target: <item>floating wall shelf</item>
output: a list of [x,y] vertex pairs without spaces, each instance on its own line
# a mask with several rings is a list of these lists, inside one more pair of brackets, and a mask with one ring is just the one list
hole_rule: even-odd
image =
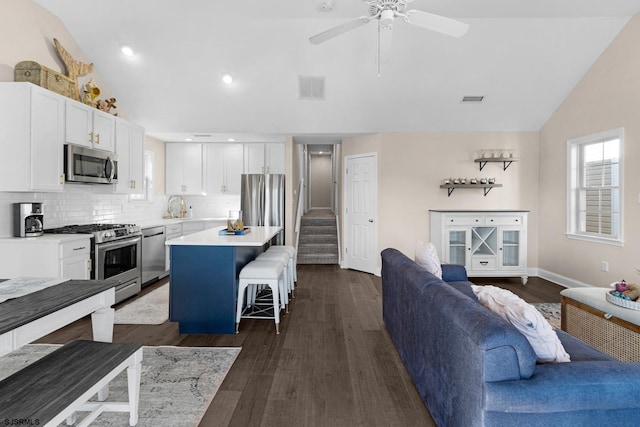
[[450,197],[453,192],[456,188],[471,189],[482,188],[484,191],[484,196],[486,196],[492,188],[497,187],[502,187],[502,184],[443,184],[439,187],[448,189],[448,197]]
[[481,158],[473,160],[477,163],[479,163],[479,167],[480,171],[482,171],[485,165],[490,162],[492,163],[494,162],[498,162],[503,163],[503,170],[505,170],[510,166],[512,162],[514,162],[518,161],[518,159],[512,158],[504,158],[500,157],[502,158]]

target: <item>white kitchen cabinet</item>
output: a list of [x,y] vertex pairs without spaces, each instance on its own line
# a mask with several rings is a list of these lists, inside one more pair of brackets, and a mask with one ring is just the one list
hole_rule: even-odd
[[64,120],[64,97],[29,83],[4,82],[0,84],[0,145],[3,150],[0,160],[0,168],[3,172],[4,179],[0,180],[0,191],[62,191],[64,183],[63,164]]
[[33,277],[62,278],[85,280],[90,279],[91,270],[90,235],[82,236],[78,235],[61,237],[54,235],[45,235],[41,237],[29,238],[10,238],[0,239],[0,257],[3,261],[0,265],[0,277],[9,278],[24,276]]
[[285,145],[282,143],[250,143],[244,145],[244,166],[245,173],[254,174],[268,173],[273,174],[285,174]]
[[520,275],[524,284],[528,279],[527,266],[527,229],[528,211],[450,211],[430,210],[430,222],[431,242],[436,246],[441,262],[464,265],[470,277],[499,277]]
[[69,143],[103,150],[113,152],[115,148],[115,131],[116,117],[108,113],[99,110],[95,108],[73,100],[67,99],[65,103],[65,141]]
[[137,194],[142,194],[144,191],[144,129],[123,120],[117,118],[116,122],[115,145],[115,151],[118,157],[118,181],[115,188],[116,193]]
[[60,259],[60,277],[74,279],[90,279],[91,269],[92,268],[90,254],[90,240],[88,240],[60,243],[59,251],[62,255]]
[[203,165],[202,144],[198,143],[166,143],[166,194],[185,195],[202,195],[203,191]]
[[244,149],[242,144],[226,144],[210,143],[204,145],[203,149],[204,157],[204,191],[208,194],[240,194],[241,190],[241,176],[243,172],[244,164],[243,160],[244,156]]

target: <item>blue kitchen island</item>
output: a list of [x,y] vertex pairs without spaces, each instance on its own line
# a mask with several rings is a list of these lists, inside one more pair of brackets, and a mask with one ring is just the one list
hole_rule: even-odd
[[270,245],[272,240],[282,227],[262,227],[256,226],[250,228],[250,232],[243,235],[219,235],[220,227],[214,228],[167,241],[166,245],[170,247],[170,290],[169,313],[170,321],[179,323],[179,333],[196,334],[235,334],[235,315],[239,273],[246,264],[253,260]]

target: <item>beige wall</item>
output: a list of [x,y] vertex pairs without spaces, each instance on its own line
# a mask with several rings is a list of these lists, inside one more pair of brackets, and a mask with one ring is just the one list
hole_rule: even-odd
[[310,205],[311,208],[331,208],[332,165],[332,160],[330,155],[311,155],[309,165],[309,174]]
[[[623,278],[634,283],[639,279],[635,269],[640,267],[640,219],[640,206],[637,201],[640,194],[640,172],[637,166],[640,161],[640,51],[637,46],[640,35],[640,15],[635,15],[549,120],[540,133],[541,172],[539,185],[541,189],[539,210],[544,221],[539,237],[540,246],[539,267],[547,272],[590,285],[601,286]],[[624,247],[619,247],[573,240],[566,238],[566,140],[620,127],[625,128],[623,185]],[[609,261],[609,273],[600,272],[601,260]]]
[[[378,181],[378,252],[388,247],[395,247],[413,258],[416,240],[429,240],[429,209],[515,209],[530,210],[529,220],[528,267],[537,266],[538,196],[538,134],[534,132],[482,132],[442,133],[426,132],[422,133],[384,133],[343,140],[343,156],[378,152],[379,176]],[[438,187],[446,177],[493,177],[505,187],[492,189],[485,198],[481,189],[456,189],[449,198],[446,190]],[[490,163],[480,173],[478,165],[474,161],[485,148],[512,148],[519,159],[503,172],[502,164]]]

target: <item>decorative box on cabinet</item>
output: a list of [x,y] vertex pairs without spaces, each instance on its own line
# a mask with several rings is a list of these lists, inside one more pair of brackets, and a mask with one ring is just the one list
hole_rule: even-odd
[[62,191],[64,183],[63,164],[64,122],[64,97],[30,83],[1,82],[0,87],[0,145],[3,151],[0,157],[0,168],[5,179],[0,180],[0,191]]
[[456,211],[430,210],[430,224],[431,242],[436,246],[441,262],[464,265],[470,277],[501,277],[520,276],[524,285],[528,280],[527,265],[527,231],[528,211]]

